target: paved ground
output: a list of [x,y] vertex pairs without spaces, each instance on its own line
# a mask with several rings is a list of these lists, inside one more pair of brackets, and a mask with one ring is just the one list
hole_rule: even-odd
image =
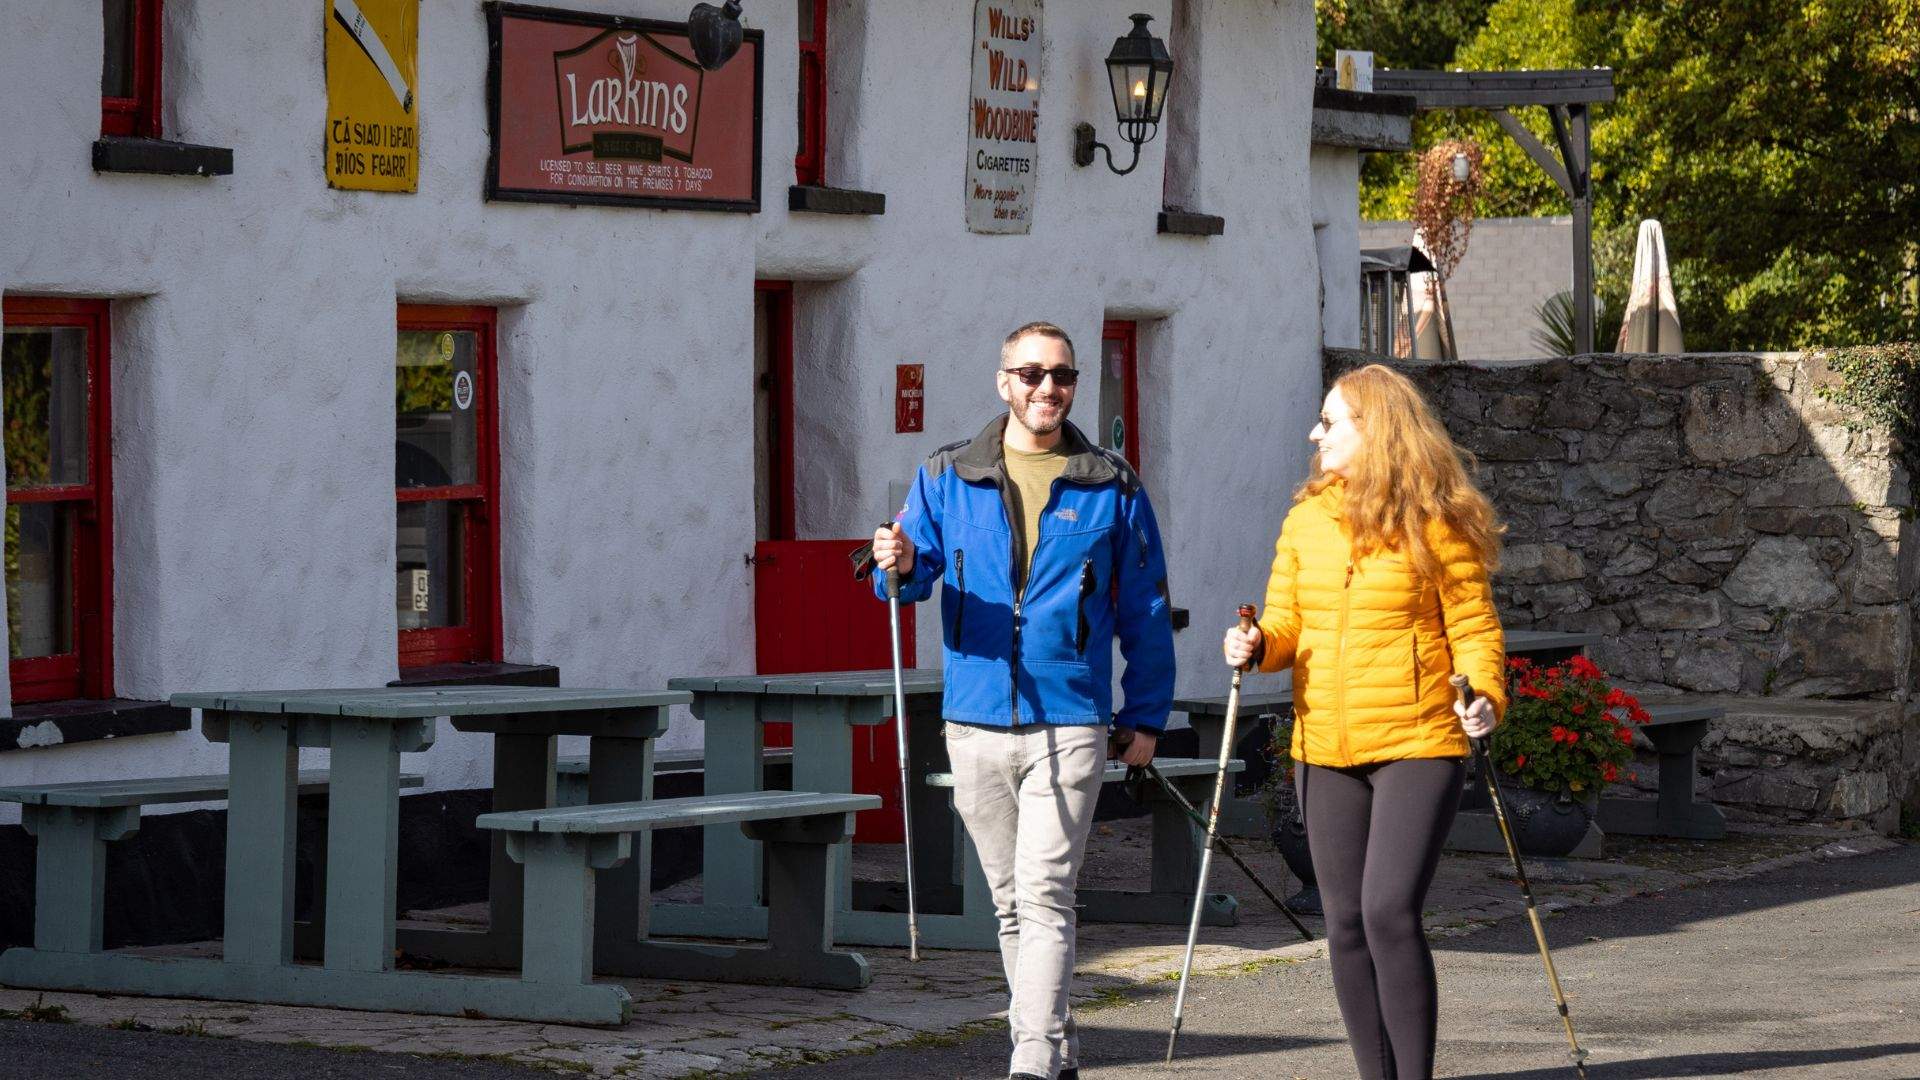
[[[937,1048],[922,1061],[966,1065],[966,1075],[996,1076],[1000,1034],[966,1044],[969,1033],[1005,1030],[994,1015],[1005,1006],[997,959],[988,953],[931,950],[921,964],[909,964],[902,951],[866,949],[875,980],[867,992],[841,993],[701,983],[627,982],[638,1004],[632,1024],[611,1030],[458,1018],[0,990],[0,1011],[55,1005],[87,1028],[36,1027],[33,1053],[0,1056],[0,1079],[13,1067],[47,1076],[60,1061],[97,1072],[130,1071],[74,1053],[106,1053],[123,1034],[214,1075],[283,1075],[338,1059],[348,1075],[428,1068],[435,1063],[388,1055],[463,1057],[497,1069],[527,1064],[603,1076],[709,1077],[914,1047],[968,1046],[964,1052]],[[1222,1010],[1209,996],[1192,1002],[1189,1048],[1213,1063],[1243,1051],[1306,1051],[1321,1077],[1348,1075],[1324,986],[1324,961],[1318,944],[1303,945],[1231,864],[1217,860],[1213,887],[1242,897],[1240,926],[1205,931],[1195,969],[1250,978],[1205,980],[1206,996],[1245,984],[1253,1015],[1274,1019],[1276,994],[1288,1004],[1286,1038],[1205,1029]],[[1898,846],[1873,835],[1806,829],[1740,830],[1723,842],[1611,841],[1608,860],[1540,864],[1536,889],[1549,909],[1617,909],[1624,926],[1654,926],[1642,912],[1698,887],[1827,859],[1882,852]],[[1500,1006],[1486,1043],[1449,1047],[1448,1054],[1487,1052],[1504,1066],[1551,1066],[1554,1054],[1529,1019],[1506,1029],[1507,1018],[1546,1013],[1528,955],[1499,955],[1451,940],[1521,912],[1502,857],[1449,854],[1429,899],[1429,932],[1447,939],[1445,963],[1466,973],[1462,988],[1479,978],[1514,1000]],[[1084,926],[1078,989],[1090,1023],[1101,1028],[1102,1067],[1138,1060],[1163,1023],[1166,1006],[1124,1004],[1167,987],[1179,968],[1184,926]],[[1098,826],[1084,880],[1121,888],[1143,880],[1147,822],[1138,818]],[[1676,935],[1617,957],[1629,972],[1656,971],[1670,948],[1691,949],[1694,935]],[[1636,1045],[1607,1018],[1640,1013],[1610,1004],[1592,1020],[1597,1049]],[[898,849],[863,848],[855,861],[861,876],[880,880],[900,862]],[[1277,856],[1264,843],[1245,842],[1240,846],[1263,878],[1280,889],[1285,876]],[[284,1064],[266,1045],[355,1051]],[[1569,949],[1569,981],[1589,954],[1610,958],[1605,948],[1580,942]],[[136,1025],[223,1037],[204,1039],[98,1029]],[[1469,1030],[1456,1000],[1448,1004],[1448,1032]],[[1644,979],[1599,980],[1626,987],[1624,1003]],[[837,1073],[883,1058],[853,1057]],[[1904,1072],[1846,1074],[1920,1076],[1918,1061]],[[1908,923],[1903,942],[1911,950],[1919,927]],[[472,916],[457,910],[432,914],[441,921]],[[1286,1077],[1276,1058],[1259,1068]],[[213,952],[210,944],[175,952]],[[1603,989],[1574,983],[1583,995]]]
[[[1593,1079],[1777,1076],[1875,1078],[1920,1078],[1920,845],[1870,855],[1805,863],[1747,880],[1644,897],[1629,904],[1567,912],[1546,923]],[[1205,979],[1190,993],[1176,1062],[1162,1065],[1173,1000],[1166,991],[1084,1016],[1085,1074],[1146,1080],[1163,1077],[1334,1078],[1354,1076],[1324,961],[1273,965],[1248,977]],[[1571,1077],[1566,1045],[1523,919],[1439,943],[1436,960],[1444,988],[1437,1076],[1517,1079]],[[893,1051],[772,1074],[768,1080],[862,1080],[905,1076],[981,1080],[1005,1073],[1005,1035],[998,1031],[956,1045],[919,1051]]]

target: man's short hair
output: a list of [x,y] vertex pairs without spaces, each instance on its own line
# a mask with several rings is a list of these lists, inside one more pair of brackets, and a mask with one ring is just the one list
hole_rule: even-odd
[[1011,361],[1011,353],[1019,341],[1030,336],[1037,336],[1056,340],[1064,345],[1069,355],[1069,361],[1077,363],[1073,343],[1064,329],[1057,325],[1046,321],[1034,321],[1023,325],[1012,331],[1005,339],[1001,351],[1001,367],[1005,368]]

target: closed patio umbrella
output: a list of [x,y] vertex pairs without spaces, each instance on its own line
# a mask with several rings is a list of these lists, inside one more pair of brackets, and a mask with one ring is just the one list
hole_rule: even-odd
[[1632,280],[1616,351],[1623,353],[1682,353],[1684,347],[1661,224],[1658,220],[1646,219],[1641,222],[1638,233]]

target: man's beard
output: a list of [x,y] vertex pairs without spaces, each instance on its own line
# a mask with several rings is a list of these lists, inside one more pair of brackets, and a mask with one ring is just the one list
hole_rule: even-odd
[[1041,436],[1051,435],[1062,427],[1070,409],[1070,405],[1066,398],[1060,397],[1049,399],[1056,409],[1050,422],[1030,420],[1029,414],[1041,400],[1031,394],[1022,404],[1020,408],[1013,410],[1014,419],[1024,428],[1034,435]]

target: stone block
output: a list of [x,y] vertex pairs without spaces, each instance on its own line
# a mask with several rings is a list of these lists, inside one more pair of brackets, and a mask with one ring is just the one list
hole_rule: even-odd
[[1689,558],[1676,558],[1661,564],[1658,571],[1661,576],[1677,584],[1700,585],[1716,585],[1721,578],[1722,572],[1711,569]]
[[1634,601],[1631,606],[1637,621],[1641,627],[1654,630],[1670,630],[1705,629],[1720,625],[1723,615],[1719,597],[1709,594],[1691,594],[1670,592],[1658,594]]
[[1841,595],[1830,574],[1814,557],[1805,541],[1790,537],[1764,537],[1754,543],[1721,585],[1729,599],[1744,606],[1764,608],[1783,608],[1802,611],[1826,608],[1840,599]]
[[[1911,628],[1906,607],[1890,605],[1861,612],[1799,611],[1786,616],[1776,684],[1783,693],[1794,692],[1801,681],[1817,682],[1816,692],[1824,695],[1853,694],[1890,691],[1900,687],[1909,657]],[[1810,689],[1801,685],[1797,691],[1804,694]]]
[[1644,462],[1669,465],[1681,459],[1681,446],[1678,434],[1670,427],[1639,429],[1622,437],[1613,449],[1612,455],[1615,459],[1631,462]]
[[1857,502],[1880,505],[1876,500],[1856,498],[1851,488],[1831,462],[1817,454],[1793,459],[1776,477],[1756,483],[1745,499],[1749,507],[1832,508],[1850,507]]
[[1704,384],[1689,389],[1683,427],[1687,449],[1698,459],[1711,462],[1730,462],[1786,453],[1799,444],[1803,427],[1789,400],[1778,392],[1770,381],[1746,380],[1741,382]]
[[1842,773],[1834,784],[1827,809],[1836,818],[1866,818],[1876,814],[1889,805],[1891,791],[1887,775],[1880,771]]
[[1644,505],[1644,511],[1650,521],[1662,524],[1682,522],[1721,513],[1733,504],[1735,497],[1731,491],[1710,481],[1703,470],[1688,469],[1674,472],[1659,482]]
[[1627,360],[1626,377],[1629,382],[1646,385],[1677,388],[1689,387],[1713,377],[1712,369],[1703,361],[1685,356],[1663,355],[1637,355]]
[[1696,640],[1676,650],[1676,655],[1667,668],[1666,682],[1690,691],[1712,693],[1734,692],[1742,689],[1742,674],[1745,652],[1735,644],[1724,640]]
[[1745,525],[1757,532],[1771,534],[1785,534],[1803,536],[1845,536],[1850,530],[1845,516],[1838,512],[1801,509],[1794,507],[1765,507],[1746,510],[1744,517]]
[[1509,546],[1503,553],[1498,578],[1508,584],[1544,584],[1577,580],[1586,577],[1587,569],[1581,555],[1563,543],[1536,543]]
[[1514,393],[1504,393],[1495,397],[1486,412],[1487,419],[1496,425],[1507,428],[1526,429],[1531,427],[1541,408],[1541,400],[1536,396]]
[[1748,773],[1736,770],[1737,775],[1728,780],[1717,776],[1709,792],[1710,799],[1716,803],[1725,802],[1757,804],[1769,808],[1781,808],[1806,813],[1820,806],[1824,786],[1802,775],[1778,768]]
[[1854,561],[1839,574],[1839,583],[1854,604],[1875,604],[1890,603],[1901,599],[1895,547],[1875,531],[1862,530],[1856,534],[1856,551]]
[[1486,461],[1563,461],[1566,457],[1566,446],[1557,438],[1535,432],[1511,432],[1494,429],[1478,429],[1462,438],[1462,442],[1479,458]]
[[1611,578],[1633,577],[1653,568],[1658,563],[1658,556],[1651,550],[1642,544],[1630,544],[1609,560],[1602,572],[1603,576]]

